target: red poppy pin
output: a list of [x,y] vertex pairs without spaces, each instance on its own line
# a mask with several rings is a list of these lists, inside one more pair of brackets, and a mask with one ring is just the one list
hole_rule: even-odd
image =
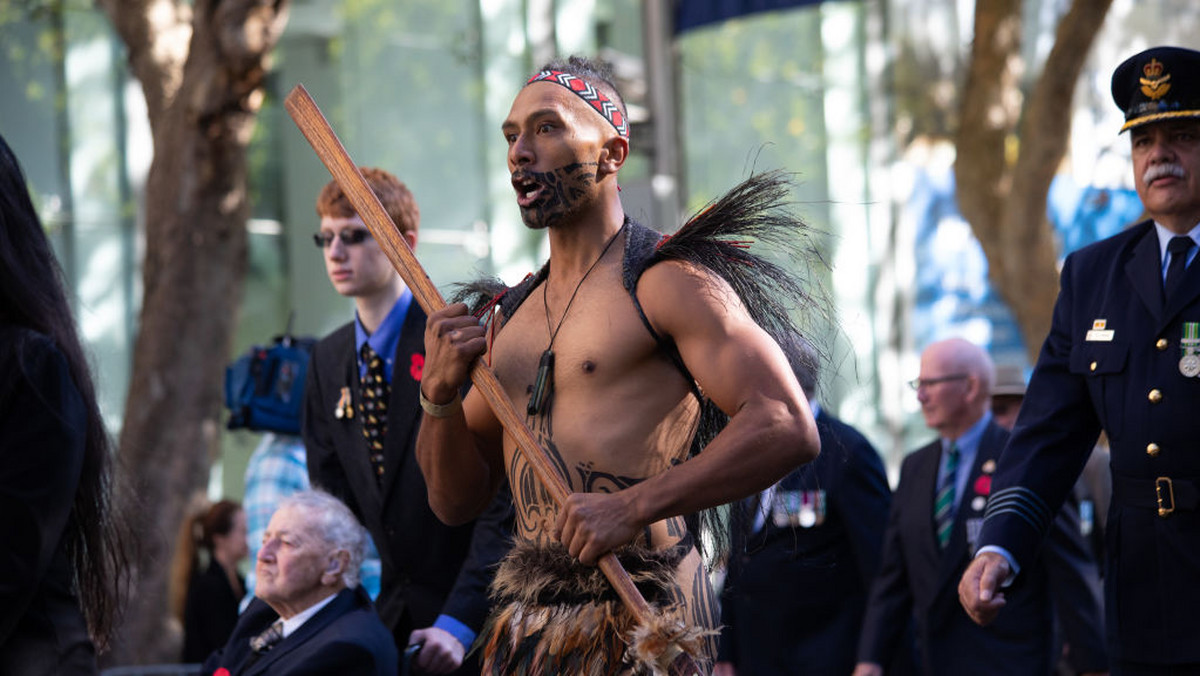
[[978,477],[974,484],[974,489],[977,494],[985,496],[990,494],[991,486],[991,476],[985,474]]
[[230,671],[226,668],[222,667],[213,672],[213,676],[231,676]]
[[425,360],[424,355],[419,353],[415,353],[411,355],[410,374],[414,381],[421,382]]

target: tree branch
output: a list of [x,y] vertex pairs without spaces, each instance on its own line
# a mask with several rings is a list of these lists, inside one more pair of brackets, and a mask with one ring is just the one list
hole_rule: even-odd
[[1012,310],[1032,361],[1049,329],[1057,290],[1058,246],[1046,214],[1048,190],[1068,148],[1073,94],[1089,50],[1111,4],[1111,0],[1075,0],[1056,28],[1056,41],[1028,99],[1021,118],[1015,157],[1010,162],[1009,137],[1016,127],[1016,116],[1021,110],[1016,78],[1019,49],[1021,1],[1017,0],[977,0],[972,59],[964,89],[955,168],[957,198],[961,214],[969,222],[988,259],[990,281]]
[[1019,113],[1020,95],[1016,85],[1021,26],[1021,0],[978,0],[975,13],[975,34],[970,62],[961,100],[961,114],[955,140],[956,148],[955,175],[957,200],[961,214],[970,224],[986,251],[995,243],[1011,174],[1005,151],[1006,140],[1015,128]]
[[1056,28],[1056,39],[1028,101],[1020,129],[1020,149],[1013,177],[1011,199],[1007,200],[999,235],[1003,250],[1011,253],[993,262],[1007,298],[1024,299],[1012,304],[1031,356],[1035,355],[1050,327],[1057,284],[1058,245],[1047,216],[1047,195],[1069,146],[1073,98],[1078,80],[1091,47],[1111,4],[1111,0],[1075,0]]

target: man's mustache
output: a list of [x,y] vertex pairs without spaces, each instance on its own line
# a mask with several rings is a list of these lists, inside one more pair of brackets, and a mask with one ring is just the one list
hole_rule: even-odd
[[1159,178],[1168,177],[1185,178],[1185,172],[1182,166],[1175,164],[1158,164],[1150,167],[1145,171],[1142,178],[1143,182],[1147,184]]

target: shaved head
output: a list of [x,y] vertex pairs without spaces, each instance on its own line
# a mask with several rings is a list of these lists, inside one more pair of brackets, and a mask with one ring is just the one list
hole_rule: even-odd
[[991,392],[995,377],[994,365],[987,352],[977,345],[961,338],[952,338],[930,344],[923,352],[917,394],[927,426],[938,431],[944,437],[954,440],[982,418],[990,407]]
[[995,369],[993,361],[985,350],[976,344],[961,338],[952,338],[936,342],[927,347],[926,353],[936,354],[937,359],[957,372],[962,372],[975,377],[984,385],[983,392],[986,396],[990,396],[995,378]]

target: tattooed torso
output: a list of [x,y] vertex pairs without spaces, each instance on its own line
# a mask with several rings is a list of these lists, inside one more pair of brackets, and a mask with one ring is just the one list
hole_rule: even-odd
[[[679,370],[666,358],[642,323],[620,279],[620,256],[615,254],[595,269],[582,285],[554,340],[553,392],[542,414],[529,415],[525,421],[572,492],[616,492],[662,472],[685,458],[697,423],[698,406]],[[492,368],[518,410],[524,412],[535,382],[539,362],[577,280],[562,288],[552,287],[544,305],[545,284],[536,287],[496,336],[492,349]],[[517,513],[517,537],[541,542],[549,541],[558,509],[537,478],[530,463],[506,435],[504,443],[504,459]],[[703,625],[713,622],[715,605],[703,566],[695,552],[680,570],[679,597]],[[638,540],[655,548],[671,547],[687,534],[682,517],[677,517],[650,524]]]

